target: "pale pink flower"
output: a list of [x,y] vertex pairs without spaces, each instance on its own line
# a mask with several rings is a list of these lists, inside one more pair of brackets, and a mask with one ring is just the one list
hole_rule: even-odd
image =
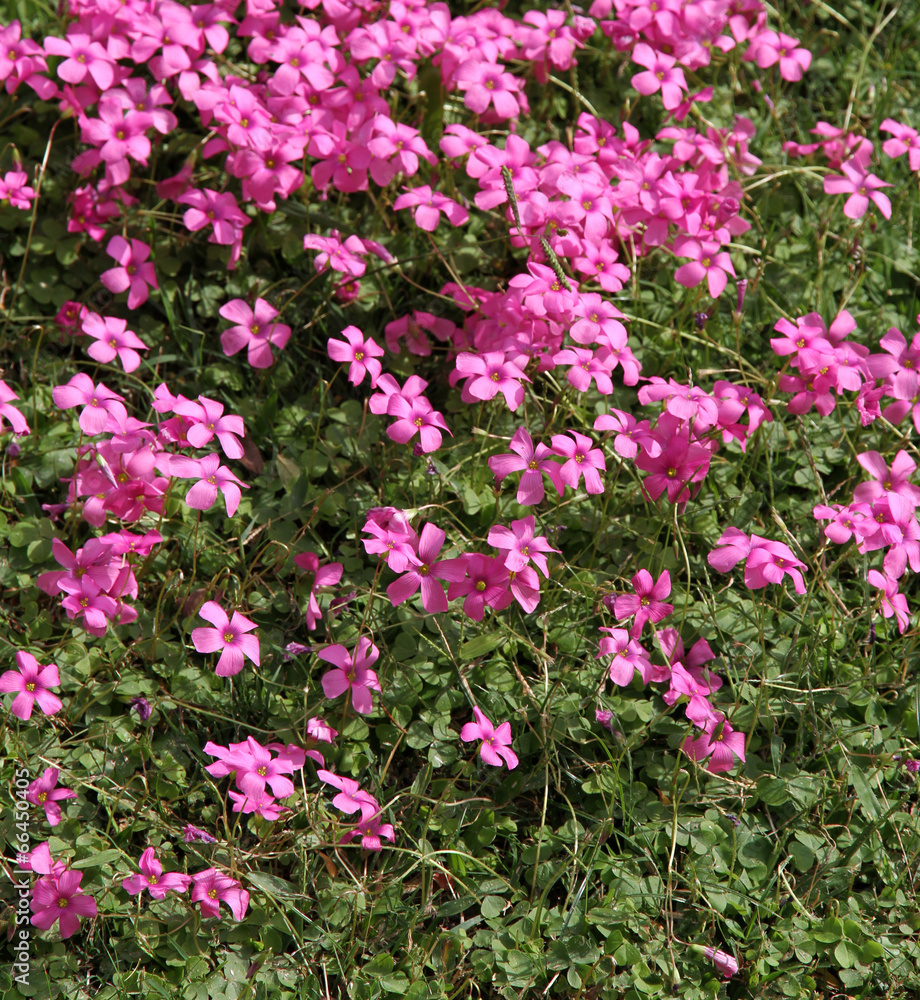
[[823,186],[825,194],[849,194],[843,210],[845,217],[856,220],[862,217],[868,209],[870,200],[874,202],[885,219],[891,219],[891,203],[887,196],[880,192],[879,188],[891,186],[873,174],[867,172],[858,164],[851,160],[840,165],[843,176],[831,175],[824,178]]
[[127,420],[127,411],[122,404],[124,398],[108,389],[101,382],[96,386],[87,374],[80,372],[75,375],[64,385],[55,386],[52,391],[53,402],[60,409],[69,409],[80,405],[84,407],[80,414],[79,423],[82,431],[90,437],[107,430],[116,433],[123,431]]

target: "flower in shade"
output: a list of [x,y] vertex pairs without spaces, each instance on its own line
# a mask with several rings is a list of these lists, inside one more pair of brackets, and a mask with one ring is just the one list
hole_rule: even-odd
[[340,838],[339,843],[348,843],[357,836],[361,836],[361,846],[367,850],[378,851],[382,849],[381,839],[395,841],[395,832],[392,824],[380,822],[380,813],[365,814],[362,810],[362,818],[358,825]]
[[236,324],[221,333],[221,346],[226,356],[233,356],[246,346],[248,363],[255,368],[269,368],[274,362],[271,348],[273,344],[279,351],[285,347],[292,331],[288,325],[274,322],[279,313],[265,299],[257,298],[254,310],[242,299],[231,300],[219,309],[219,315]]
[[139,860],[140,873],[125,878],[122,882],[123,887],[130,895],[136,895],[146,889],[150,892],[151,897],[158,900],[164,899],[168,891],[183,893],[187,890],[192,880],[190,876],[176,872],[164,873],[162,864],[156,859],[154,848],[147,848],[142,854]]
[[200,842],[205,843],[217,843],[217,839],[205,831],[188,823],[183,829],[184,843]]
[[461,730],[460,737],[465,743],[481,739],[480,755],[487,764],[500,767],[503,760],[510,770],[516,768],[519,762],[518,758],[511,748],[512,740],[510,722],[503,722],[496,728],[478,707],[474,706],[473,711],[475,722],[466,723]]
[[333,699],[350,689],[354,710],[365,715],[371,712],[373,705],[370,689],[381,691],[376,673],[370,667],[379,657],[379,649],[366,637],[360,637],[357,647],[351,653],[342,645],[332,645],[317,652],[320,658],[335,665],[337,669],[330,670],[322,676],[322,685],[326,698]]
[[739,963],[730,953],[717,949],[711,947],[695,946],[695,950],[700,950],[705,957],[711,960],[716,968],[725,978],[729,978],[737,973],[739,968]]
[[241,887],[239,882],[219,872],[214,867],[192,875],[194,885],[191,896],[192,902],[200,902],[203,916],[220,918],[219,902],[223,901],[229,906],[234,917],[238,922],[243,919],[248,908],[249,900],[249,893]]
[[259,642],[256,637],[248,634],[257,628],[256,624],[235,610],[231,619],[215,601],[208,601],[200,608],[199,615],[212,624],[212,628],[200,627],[193,630],[192,640],[197,651],[204,654],[222,650],[215,669],[217,676],[231,676],[240,672],[244,665],[244,658],[248,658],[258,667],[260,654]]
[[70,789],[56,786],[60,771],[56,768],[50,767],[45,769],[41,776],[30,783],[26,792],[26,798],[30,803],[43,806],[49,825],[56,826],[61,820],[61,808],[57,805],[58,801],[76,797],[76,792]]
[[0,676],[0,693],[16,693],[11,708],[12,714],[25,721],[30,718],[36,701],[44,715],[51,715],[61,710],[63,702],[49,690],[60,685],[58,669],[55,664],[40,666],[33,655],[24,651],[17,651],[16,656],[18,671],[9,670]]
[[80,889],[83,872],[66,869],[57,873],[52,873],[41,878],[35,883],[31,902],[32,916],[31,921],[33,925],[43,930],[48,930],[59,920],[61,937],[65,939],[71,936],[79,929],[79,917],[95,917],[97,913],[96,901]]
[[147,261],[152,249],[139,240],[131,239],[130,242],[120,235],[115,235],[110,241],[107,247],[107,253],[117,261],[120,266],[104,271],[99,279],[109,291],[116,293],[128,291],[128,309],[134,309],[148,300],[150,288],[157,289],[158,285],[153,264]]

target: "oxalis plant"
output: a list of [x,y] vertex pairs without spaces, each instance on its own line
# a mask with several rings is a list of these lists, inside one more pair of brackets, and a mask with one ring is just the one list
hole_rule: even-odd
[[0,26],[0,694],[3,967],[0,988],[8,997],[401,998],[916,997],[920,991],[917,776],[920,395],[917,90],[920,16],[912,4],[880,0],[769,6],[758,0],[595,0],[590,7],[386,0],[224,0],[199,6],[166,0],[17,0]]

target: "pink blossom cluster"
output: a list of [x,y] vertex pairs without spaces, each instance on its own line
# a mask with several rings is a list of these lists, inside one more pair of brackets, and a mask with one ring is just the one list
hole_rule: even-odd
[[378,851],[382,849],[382,840],[395,841],[395,831],[392,824],[383,822],[381,806],[375,797],[361,788],[356,780],[336,774],[321,767],[316,773],[320,780],[338,790],[338,794],[332,800],[333,806],[347,815],[360,814],[360,819],[356,826],[339,837],[339,843],[349,843],[357,837],[361,836],[361,845],[364,850]]
[[920,488],[909,481],[917,470],[917,463],[903,450],[899,450],[890,466],[878,451],[870,451],[857,454],[857,461],[871,478],[857,485],[850,504],[817,504],[813,510],[815,519],[829,521],[824,530],[825,537],[837,544],[845,544],[855,540],[858,552],[865,554],[885,550],[881,572],[874,567],[867,572],[868,582],[879,590],[878,598],[881,611],[885,618],[895,617],[901,634],[909,626],[910,612],[906,598],[900,591],[899,582],[909,567],[914,574],[920,572],[920,524],[915,513],[920,503]]
[[32,913],[31,924],[39,929],[48,930],[58,921],[62,939],[70,938],[78,929],[81,918],[97,916],[97,905],[92,896],[84,892],[80,885],[84,872],[75,871],[62,861],[53,861],[47,840],[27,854],[18,856],[18,865],[21,870],[34,872],[40,876],[32,886],[31,907]]
[[681,748],[697,761],[710,758],[706,768],[714,773],[731,770],[735,757],[745,761],[744,735],[735,732],[709,698],[722,687],[723,681],[704,665],[716,657],[706,640],[701,638],[687,652],[676,628],[652,629],[665,663],[652,663],[652,653],[639,641],[645,625],[649,621],[655,626],[674,612],[674,606],[664,600],[671,592],[670,573],[664,570],[656,580],[643,568],[632,579],[633,593],[607,596],[603,601],[619,622],[633,618],[632,629],[603,626],[597,658],[610,658],[608,670],[610,680],[620,686],[628,686],[637,675],[644,684],[666,682],[669,686],[663,697],[667,705],[683,704],[687,718],[703,732],[695,738],[688,737]]
[[[205,770],[214,777],[234,775],[237,791],[231,789],[228,793],[233,802],[233,812],[254,813],[267,820],[277,820],[286,809],[276,800],[291,797],[295,791],[293,783],[287,776],[303,768],[307,755],[323,763],[322,755],[316,750],[305,750],[292,744],[270,743],[264,747],[250,735],[245,741],[224,746],[208,741],[203,748],[205,753],[218,758],[214,763],[206,766]],[[271,788],[271,795],[266,791],[266,787]]]

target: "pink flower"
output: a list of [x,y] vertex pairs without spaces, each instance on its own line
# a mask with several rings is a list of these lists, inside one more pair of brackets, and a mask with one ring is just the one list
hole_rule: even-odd
[[433,192],[429,185],[424,185],[409,190],[396,199],[393,206],[394,210],[415,207],[414,219],[418,227],[428,232],[434,232],[437,228],[442,211],[453,226],[464,225],[469,219],[469,212],[454,200],[438,192]]
[[192,881],[190,876],[176,872],[163,873],[163,866],[156,858],[154,848],[147,848],[142,854],[139,860],[140,873],[122,879],[122,886],[130,895],[135,895],[147,889],[153,899],[161,900],[165,898],[168,891],[183,893],[187,890]]
[[730,953],[709,947],[704,947],[704,953],[713,963],[715,967],[725,978],[729,978],[737,973],[739,969],[739,963]]
[[476,721],[464,724],[459,737],[465,742],[481,740],[480,755],[487,764],[499,767],[503,760],[510,771],[518,766],[519,760],[511,748],[512,739],[510,722],[503,722],[496,728],[478,707],[474,705],[473,712]]
[[899,157],[905,153],[909,153],[909,166],[912,171],[920,171],[920,135],[917,130],[888,118],[881,123],[879,130],[889,132],[893,137],[885,141],[882,148],[886,155],[893,158]]
[[612,657],[609,667],[609,678],[615,683],[621,686],[625,686],[631,683],[637,669],[645,684],[653,680],[653,669],[648,653],[638,641],[632,638],[627,630],[610,627],[601,627],[600,631],[609,633],[600,639],[597,658]]
[[736,528],[728,528],[719,539],[717,546],[708,556],[708,563],[719,572],[729,572],[741,560],[746,559],[745,574],[745,585],[752,589],[760,589],[770,583],[781,583],[785,574],[792,577],[796,593],[804,594],[806,589],[800,569],[806,568],[805,564],[796,559],[789,547],[782,543],[768,540],[755,535],[749,537]]
[[122,403],[124,398],[108,389],[101,383],[96,387],[89,376],[81,372],[73,376],[65,385],[55,386],[52,391],[52,398],[58,409],[68,409],[81,405],[85,408],[80,413],[79,422],[80,428],[86,435],[93,436],[108,430],[116,434],[123,431],[127,418],[127,412]]
[[32,914],[31,923],[42,930],[48,930],[59,920],[61,937],[65,939],[71,936],[79,929],[79,917],[95,917],[97,913],[96,901],[80,889],[79,885],[83,876],[83,872],[67,869],[57,873],[52,873],[41,878],[35,883],[31,903]]
[[183,399],[175,403],[174,412],[196,422],[188,429],[186,436],[189,444],[196,448],[203,448],[216,436],[226,457],[233,459],[243,458],[244,450],[239,438],[246,434],[242,417],[230,414],[223,416],[224,408],[223,404],[200,395],[197,402]]
[[504,561],[506,567],[509,571],[517,572],[523,569],[532,561],[547,579],[549,575],[545,552],[560,552],[550,546],[545,536],[534,537],[535,527],[535,519],[532,514],[524,518],[511,521],[511,529],[500,525],[493,526],[489,531],[488,540],[489,544],[498,549],[507,550]]
[[325,673],[321,679],[325,696],[331,700],[350,690],[354,710],[362,714],[367,714],[372,711],[373,703],[370,690],[381,691],[377,675],[370,667],[379,657],[379,649],[366,637],[361,637],[356,648],[350,654],[344,646],[336,644],[318,651],[318,657],[333,664],[338,668]]
[[552,435],[552,449],[555,454],[566,459],[560,470],[560,479],[575,490],[584,475],[586,493],[594,495],[604,493],[604,487],[599,473],[606,470],[605,460],[602,450],[592,447],[593,443],[590,438],[575,431],[571,431],[566,434]]
[[644,95],[650,95],[660,90],[665,110],[673,110],[681,103],[683,91],[689,90],[682,69],[675,69],[676,59],[652,48],[644,42],[639,42],[633,49],[631,56],[634,62],[646,67],[646,71],[634,75],[631,80],[633,87]]
[[868,582],[873,586],[880,589],[879,600],[882,613],[885,618],[895,617],[898,625],[899,633],[903,634],[910,622],[910,613],[905,595],[899,592],[898,582],[887,574],[873,569],[868,572]]
[[50,689],[60,686],[58,667],[54,664],[40,667],[33,655],[24,651],[16,651],[17,671],[7,671],[0,675],[0,693],[16,693],[11,708],[12,713],[24,722],[30,718],[36,701],[44,715],[56,714],[64,706],[56,695],[50,693]]
[[798,39],[769,29],[761,32],[752,39],[746,58],[754,58],[760,68],[766,68],[779,62],[781,78],[791,82],[800,81],[804,72],[810,67],[813,53],[799,45]]
[[87,312],[82,319],[82,331],[96,340],[87,349],[88,354],[98,362],[108,363],[118,358],[126,372],[134,372],[140,365],[141,359],[136,349],[149,350],[134,332],[126,329],[126,320],[114,317],[105,317],[93,312]]
[[845,217],[856,220],[862,217],[868,209],[870,200],[874,202],[885,219],[891,219],[891,204],[887,196],[880,193],[879,188],[892,186],[871,173],[867,173],[862,167],[851,160],[840,165],[843,176],[833,175],[824,177],[824,193],[829,194],[850,194],[843,208]]
[[188,490],[185,499],[190,508],[198,510],[207,510],[215,503],[219,492],[223,494],[228,518],[232,517],[238,508],[241,498],[241,487],[248,488],[246,484],[241,482],[232,471],[220,464],[220,455],[211,453],[198,461],[181,455],[160,455],[157,460],[157,466],[172,476],[182,478],[195,478],[199,480]]
[[90,35],[78,32],[71,32],[64,39],[50,35],[45,38],[44,45],[45,52],[51,55],[67,57],[58,65],[56,70],[58,77],[67,83],[74,84],[82,83],[88,75],[101,91],[109,90],[114,81],[115,63],[106,48],[97,41],[93,41]]
[[499,559],[476,553],[472,553],[455,560],[447,560],[444,567],[451,572],[462,565],[465,569],[467,576],[450,583],[448,590],[448,599],[453,600],[461,596],[465,597],[463,608],[465,614],[476,621],[482,621],[486,605],[500,611],[508,606],[514,598],[509,588],[509,572]]
[[133,239],[129,242],[119,235],[113,237],[108,244],[107,253],[122,266],[104,271],[100,278],[105,287],[115,293],[129,291],[127,304],[129,309],[134,309],[148,300],[150,288],[159,289],[153,264],[146,262],[151,252],[151,248],[139,240]]
[[15,434],[30,434],[30,429],[22,413],[15,407],[11,405],[11,401],[19,398],[4,381],[0,379],[0,429],[2,429],[2,418],[6,418],[10,423]]
[[[620,621],[635,615],[631,635],[634,639],[640,635],[645,623],[649,620],[656,624],[674,612],[674,606],[661,600],[670,594],[671,588],[670,575],[667,570],[663,571],[655,583],[647,570],[642,569],[631,579],[635,594],[619,595],[613,599],[613,609],[615,617]],[[604,603],[610,605],[610,599],[606,597]]]
[[231,620],[215,601],[207,601],[199,611],[199,615],[214,626],[213,628],[199,627],[192,631],[192,642],[199,653],[211,653],[222,650],[214,671],[219,676],[232,676],[242,671],[245,657],[258,666],[260,659],[260,647],[257,637],[246,634],[258,628],[256,624],[235,610]]
[[30,803],[43,806],[48,821],[51,826],[55,826],[61,821],[61,808],[57,805],[57,801],[76,797],[76,792],[66,788],[56,787],[60,771],[56,768],[50,767],[45,769],[41,776],[30,783],[26,793],[26,798]]
[[675,246],[675,254],[682,257],[691,257],[692,261],[679,267],[674,273],[675,280],[687,287],[695,287],[706,277],[710,295],[714,298],[719,297],[727,285],[727,275],[736,276],[733,267],[729,253],[721,250],[718,242],[711,240],[703,240],[685,239]]
[[544,499],[545,491],[543,480],[543,473],[548,475],[559,496],[563,495],[564,487],[561,477],[559,464],[553,458],[554,452],[548,447],[542,444],[534,445],[529,433],[520,426],[511,439],[509,447],[514,454],[505,454],[493,456],[488,459],[488,465],[499,483],[510,473],[516,471],[523,471],[517,493],[517,502],[523,505],[536,505]]
[[508,408],[514,411],[522,404],[525,390],[520,381],[531,381],[518,366],[506,360],[504,351],[488,351],[479,355],[465,352],[458,355],[455,362],[456,369],[460,376],[467,378],[464,388],[464,393],[478,400],[491,400],[499,391],[503,394]]
[[745,742],[743,733],[734,731],[722,713],[717,713],[707,721],[703,732],[696,740],[687,735],[681,745],[681,750],[694,760],[699,762],[711,756],[706,769],[713,773],[719,773],[731,770],[734,766],[736,757],[745,762]]
[[494,120],[514,119],[530,109],[520,81],[504,70],[503,65],[474,58],[463,62],[454,73],[454,77],[464,95],[464,103],[477,114],[483,115],[491,105],[494,109]]
[[419,444],[422,454],[427,454],[437,450],[442,444],[442,431],[451,433],[441,413],[433,409],[429,401],[424,397],[418,397],[410,401],[400,394],[394,393],[389,397],[387,414],[398,418],[387,429],[387,435],[396,443],[408,443],[417,432],[419,436]]
[[427,613],[445,612],[448,608],[448,603],[443,588],[436,580],[458,581],[465,577],[465,568],[450,565],[455,560],[439,560],[438,556],[446,539],[445,532],[432,523],[426,523],[419,536],[415,559],[407,567],[402,576],[388,586],[387,593],[394,606],[400,604],[421,589],[423,607]]
[[361,846],[367,850],[378,851],[382,849],[381,839],[395,841],[395,832],[392,824],[380,822],[380,814],[368,815],[362,814],[362,818],[359,824],[352,830],[343,835],[339,840],[340,844],[349,842],[359,835],[362,837]]
[[219,872],[214,867],[192,875],[193,886],[191,897],[192,902],[200,902],[203,917],[220,917],[219,902],[223,901],[229,906],[236,921],[242,921],[248,908],[249,900],[249,893],[242,889],[239,882]]
[[382,364],[376,359],[384,355],[384,351],[370,338],[365,336],[357,327],[350,325],[341,331],[346,341],[341,341],[331,338],[327,339],[327,353],[332,360],[343,363],[349,363],[349,382],[353,385],[358,385],[363,381],[365,374],[369,374],[372,388],[375,387],[382,370]]
[[308,605],[305,615],[305,622],[308,630],[314,630],[321,615],[321,611],[316,597],[320,590],[337,584],[341,579],[343,568],[342,563],[331,563],[320,566],[318,556],[313,553],[307,552],[299,554],[294,557],[294,563],[309,574],[313,574]]
[[360,789],[357,781],[343,776],[339,776],[325,769],[317,769],[317,775],[324,783],[329,784],[339,790],[339,794],[333,798],[333,805],[338,809],[347,814],[351,814],[359,811],[364,815],[374,815],[379,810],[379,805],[376,799],[368,793]]
[[221,333],[221,346],[226,356],[233,356],[245,347],[248,349],[247,360],[252,367],[260,369],[271,367],[274,362],[271,345],[282,351],[290,338],[291,330],[289,326],[273,321],[280,314],[265,299],[257,298],[254,311],[243,299],[234,299],[222,306],[219,311],[220,316],[237,324]]
[[0,182],[0,201],[9,201],[13,207],[24,211],[30,209],[35,195],[35,190],[27,184],[28,176],[25,171],[7,171]]

